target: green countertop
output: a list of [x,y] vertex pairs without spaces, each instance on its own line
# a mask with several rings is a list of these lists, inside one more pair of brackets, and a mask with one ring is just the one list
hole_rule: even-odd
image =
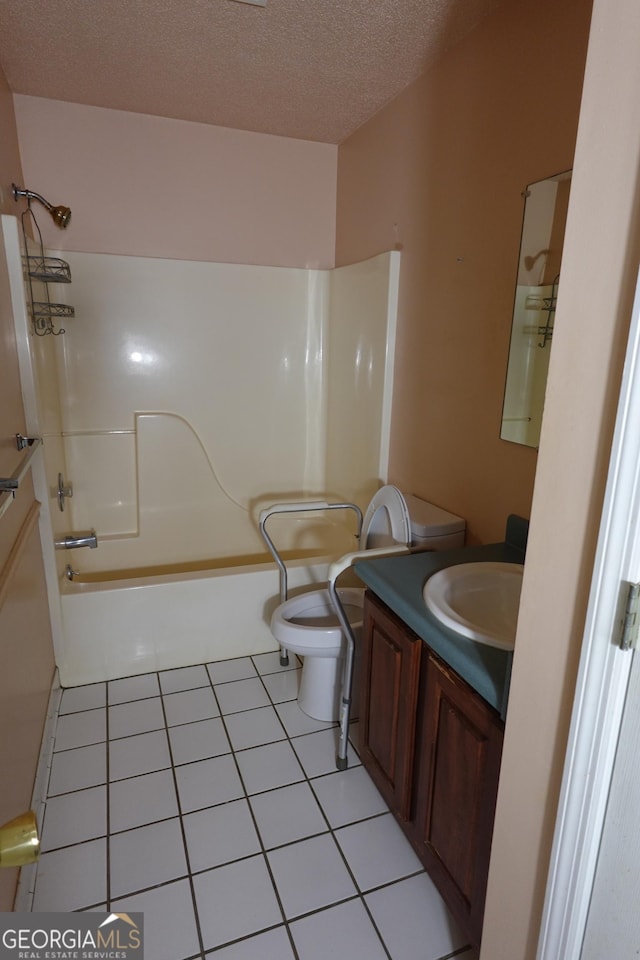
[[482,644],[462,636],[447,628],[428,611],[423,600],[423,587],[430,575],[445,567],[468,562],[494,561],[524,563],[524,543],[515,546],[513,541],[440,552],[422,552],[367,561],[360,561],[355,564],[355,570],[359,578],[454,670],[474,688],[504,719],[506,714],[513,653]]

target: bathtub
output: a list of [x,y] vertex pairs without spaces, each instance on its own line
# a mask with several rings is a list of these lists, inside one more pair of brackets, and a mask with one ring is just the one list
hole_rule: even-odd
[[[145,568],[74,577],[73,581],[63,580],[60,587],[61,615],[65,641],[59,668],[61,685],[65,687],[91,683],[155,671],[268,652],[278,649],[269,628],[271,613],[279,601],[279,579],[274,562],[250,562],[255,558],[249,557],[209,563],[181,564],[179,568]],[[326,581],[330,556],[287,559],[290,592]]]

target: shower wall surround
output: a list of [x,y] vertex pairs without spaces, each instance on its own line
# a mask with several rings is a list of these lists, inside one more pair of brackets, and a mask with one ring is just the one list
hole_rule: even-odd
[[[384,253],[368,261],[331,271],[281,268],[65,252],[71,267],[76,316],[64,336],[33,343],[49,484],[55,489],[59,472],[74,486],[63,515],[54,507],[55,525],[68,531],[96,528],[100,548],[56,556],[62,566],[71,559],[84,573],[263,553],[254,518],[263,503],[283,496],[330,493],[365,504],[381,479],[386,479],[399,263],[399,252]],[[293,549],[314,550],[313,528],[290,525]],[[67,291],[60,285],[54,295],[63,301]]]

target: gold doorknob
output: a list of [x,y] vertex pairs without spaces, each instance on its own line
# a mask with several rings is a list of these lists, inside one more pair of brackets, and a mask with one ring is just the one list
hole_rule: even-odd
[[0,867],[7,867],[21,866],[35,862],[38,858],[40,853],[40,840],[38,834],[36,817],[33,811],[28,811],[0,827]]

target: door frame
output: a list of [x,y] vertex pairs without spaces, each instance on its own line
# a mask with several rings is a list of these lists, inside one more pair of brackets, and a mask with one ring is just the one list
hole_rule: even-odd
[[579,960],[581,953],[629,677],[633,654],[620,648],[618,640],[626,598],[625,582],[640,580],[640,418],[636,415],[640,407],[640,273],[637,284],[618,408],[580,662],[537,955],[537,960]]

